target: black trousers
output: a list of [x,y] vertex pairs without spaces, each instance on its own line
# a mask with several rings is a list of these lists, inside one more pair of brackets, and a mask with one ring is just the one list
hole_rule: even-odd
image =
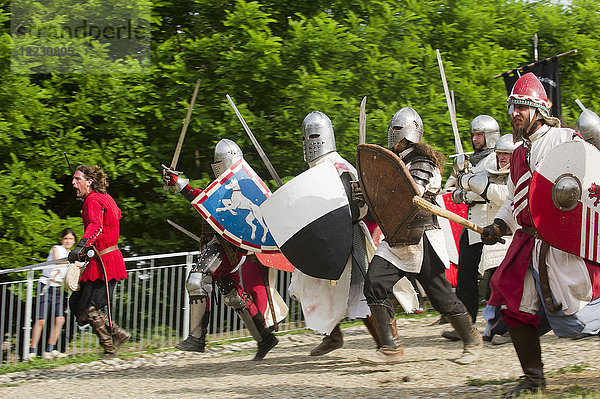
[[[72,293],[69,298],[69,307],[73,315],[78,319],[88,308],[92,306],[99,310],[100,310],[109,304],[106,287],[104,280],[99,279],[91,281],[84,281],[80,282],[80,289]],[[111,298],[117,281],[114,279],[108,280],[108,291]]]
[[389,311],[390,317],[394,317],[394,311],[388,299],[396,282],[405,276],[412,276],[420,282],[431,304],[439,313],[452,315],[466,312],[466,308],[453,291],[452,287],[445,277],[445,266],[433,249],[426,236],[424,236],[424,249],[422,266],[420,273],[409,273],[401,270],[380,256],[375,256],[370,263],[365,282],[364,292],[368,305],[381,304],[386,305]]
[[478,268],[482,255],[483,243],[479,243],[468,245],[468,231],[463,229],[459,243],[459,262],[458,267],[456,293],[458,297],[464,304],[474,323],[475,322],[479,307],[478,274]]

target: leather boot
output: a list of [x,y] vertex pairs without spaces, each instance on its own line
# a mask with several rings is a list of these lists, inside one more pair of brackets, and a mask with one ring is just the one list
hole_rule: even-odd
[[265,321],[262,314],[260,312],[253,316],[252,319],[255,325],[262,338],[258,345],[257,351],[255,357],[251,360],[255,361],[262,360],[272,348],[274,348],[279,342],[277,338],[270,329],[266,328]]
[[123,345],[130,339],[131,335],[130,333],[117,325],[117,324],[113,323],[111,329],[112,338],[113,342],[113,346],[116,351],[120,350]]
[[376,344],[376,348],[379,349],[382,345],[380,338],[379,338],[373,317],[370,315],[365,318],[361,319],[366,327],[373,338]]
[[321,356],[334,350],[339,349],[344,345],[344,337],[342,334],[342,330],[340,330],[340,326],[338,323],[329,334],[324,337],[320,344],[313,348],[310,352],[310,356]]
[[390,325],[392,329],[392,337],[395,343],[397,348],[402,347],[401,341],[400,338],[398,331],[397,321],[394,316],[390,321]]
[[94,333],[98,336],[101,345],[104,349],[103,357],[116,357],[116,350],[113,344],[113,340],[109,329],[108,322],[108,318],[105,314],[98,310],[93,307],[89,307],[87,311],[87,317],[92,328]]
[[447,330],[442,332],[441,336],[446,339],[450,341],[458,341],[462,339],[458,336],[458,335],[455,330]]
[[524,326],[508,327],[513,344],[525,375],[521,377],[521,380],[518,385],[502,393],[502,398],[513,398],[528,393],[535,393],[539,391],[544,391],[546,387],[546,383],[543,371],[543,364],[541,360],[541,349],[538,331],[536,328],[530,325],[522,325]]
[[183,351],[192,351],[201,353],[205,352],[206,341],[206,337],[208,329],[208,325],[210,317],[210,312],[205,312],[201,321],[200,336],[198,337],[193,336],[191,332],[185,340],[184,340],[175,345],[175,349],[176,348]]
[[311,350],[310,356],[321,356],[328,353],[332,351],[343,347],[343,336],[340,328],[340,324],[337,324],[331,332],[331,333],[325,336],[320,344],[316,347]]
[[463,341],[463,352],[461,356],[453,361],[458,364],[465,365],[470,364],[478,360],[480,357],[483,346],[483,339],[482,337],[473,324],[470,315],[466,312],[464,313],[451,315],[447,314],[445,315],[454,328],[457,334]]
[[376,329],[382,345],[377,351],[370,355],[363,357],[359,357],[359,361],[363,363],[381,365],[398,363],[403,362],[403,349],[401,345],[397,331],[396,322],[395,318],[390,318],[390,313],[387,306],[383,305],[369,305]]

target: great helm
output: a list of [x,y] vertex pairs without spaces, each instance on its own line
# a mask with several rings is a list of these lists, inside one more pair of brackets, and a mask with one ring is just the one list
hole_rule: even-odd
[[227,139],[222,139],[216,144],[214,152],[214,163],[211,165],[216,178],[218,177],[226,170],[243,157],[243,154],[239,146],[231,140]]
[[315,111],[308,114],[304,119],[301,126],[303,147],[304,156],[304,160],[309,163],[324,155],[336,150],[335,137],[332,122],[326,114],[318,111]]
[[582,135],[585,140],[600,149],[600,117],[594,112],[586,108],[580,115],[577,121],[576,126],[578,132]]
[[494,149],[496,153],[501,152],[508,153],[512,154],[515,149],[521,144],[521,142],[513,143],[513,134],[507,134],[500,137],[497,141],[495,145]]
[[405,137],[409,142],[416,143],[421,141],[423,134],[423,125],[422,120],[418,113],[412,108],[406,107],[397,111],[391,119],[388,129],[388,148],[392,148]]
[[496,120],[492,117],[488,115],[479,115],[473,119],[470,125],[469,131],[472,136],[476,132],[480,132],[484,134],[486,146],[488,148],[493,148],[500,137],[500,131],[499,126]]
[[[560,126],[560,121],[556,118],[550,116],[550,110],[552,105],[541,82],[532,72],[528,72],[519,78],[515,83],[510,94],[507,99],[507,102],[509,106],[509,114],[512,114],[513,104],[520,104],[532,107],[537,108],[541,116],[548,125],[558,127]],[[529,117],[533,118],[533,112],[531,112]]]

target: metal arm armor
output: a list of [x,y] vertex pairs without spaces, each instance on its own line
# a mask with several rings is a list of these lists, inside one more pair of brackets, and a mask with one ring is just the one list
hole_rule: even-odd
[[435,169],[435,165],[432,161],[427,158],[422,157],[412,161],[409,167],[409,172],[417,184],[421,185],[422,187],[426,188],[434,174]]

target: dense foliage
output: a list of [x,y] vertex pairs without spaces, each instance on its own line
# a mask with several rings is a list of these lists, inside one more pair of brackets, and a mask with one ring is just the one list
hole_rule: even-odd
[[367,96],[367,141],[383,145],[390,116],[402,106],[413,106],[423,118],[427,141],[448,155],[453,153],[453,137],[434,49],[441,50],[449,86],[454,90],[459,129],[467,148],[469,120],[485,112],[498,120],[504,133],[509,131],[503,81],[492,76],[531,61],[533,34],[538,33],[540,59],[578,48],[579,54],[561,59],[563,118],[573,125],[579,112],[574,99],[579,98],[589,108],[600,113],[600,45],[600,4],[595,0],[574,0],[571,5],[548,1],[494,0],[469,1],[415,0],[313,0],[301,2],[274,0],[153,0],[151,64],[144,73],[131,73],[19,74],[11,72],[10,10],[6,1],[2,3],[0,19],[3,29],[0,41],[0,268],[14,268],[45,257],[63,227],[72,226],[81,236],[80,203],[75,201],[63,152],[68,154],[72,164],[99,164],[111,177],[110,191],[122,209],[121,239],[126,255],[195,249],[195,243],[164,223],[166,216],[196,232],[201,221],[185,200],[161,189],[160,163],[170,163],[196,80],[201,79],[200,91],[178,167],[200,188],[211,180],[212,148],[220,138],[234,139],[242,148],[248,161],[266,181],[270,177],[224,97],[230,94],[281,176],[287,179],[305,170],[299,130],[303,117],[312,110],[324,111],[333,120],[339,153],[353,161],[358,134],[358,113],[361,97]]

